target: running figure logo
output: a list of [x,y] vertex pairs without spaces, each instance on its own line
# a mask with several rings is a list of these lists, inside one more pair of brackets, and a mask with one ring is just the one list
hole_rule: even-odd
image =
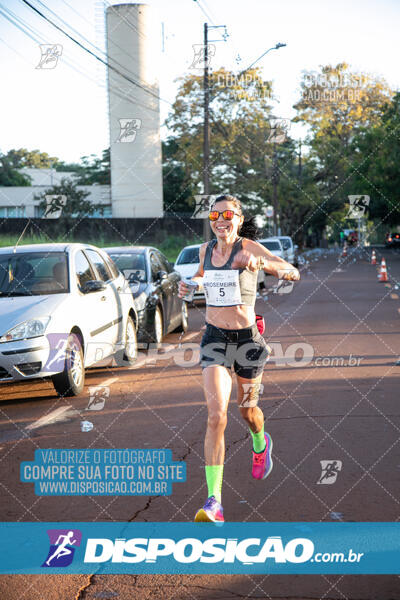
[[365,216],[370,201],[370,197],[367,195],[348,195],[349,203],[349,209],[346,218],[351,219],[359,219]]
[[123,143],[128,143],[132,142],[136,139],[137,131],[141,128],[142,120],[135,118],[123,118],[119,119],[120,129],[120,133],[118,139],[115,141]]
[[[189,67],[189,69],[202,70],[206,67],[210,67],[211,58],[215,56],[216,50],[215,44],[208,44],[207,46],[204,44],[193,44],[192,46],[194,53],[194,55],[192,63]],[[207,59],[206,56],[206,47],[207,49]]]
[[191,218],[199,219],[203,218],[203,219],[208,217],[209,210],[211,205],[215,198],[215,195],[195,195],[195,208]]
[[53,372],[58,372],[63,371],[66,360],[71,360],[75,352],[79,352],[80,349],[79,340],[75,334],[61,333],[51,333],[46,336],[49,344],[49,356],[43,368],[44,371]]
[[72,563],[75,551],[75,547],[80,547],[82,536],[81,530],[69,530],[51,529],[53,530],[46,530],[49,537],[50,545],[49,551],[47,557],[41,567],[67,567]]
[[58,60],[62,53],[63,47],[59,44],[40,44],[41,57],[39,63],[36,67],[36,69],[53,69],[57,66]]
[[56,219],[60,217],[62,213],[62,211],[65,206],[67,202],[67,195],[45,195],[46,203],[46,208],[42,217],[43,218],[52,219]]
[[270,132],[267,141],[271,143],[281,144],[286,141],[290,127],[291,123],[290,119],[284,118],[272,118],[269,123],[270,127]]
[[342,468],[342,461],[338,460],[321,460],[320,462],[322,471],[320,478],[317,482],[317,484],[332,484],[336,481],[338,474]]

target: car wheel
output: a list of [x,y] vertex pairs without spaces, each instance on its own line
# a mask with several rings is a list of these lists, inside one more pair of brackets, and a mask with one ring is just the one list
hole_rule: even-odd
[[127,321],[126,327],[125,340],[124,361],[131,365],[135,363],[137,359],[138,352],[137,339],[137,335],[136,331],[135,324],[131,316],[128,316]]
[[152,341],[157,343],[161,343],[163,335],[163,318],[161,310],[158,305],[155,310],[153,327],[150,336]]
[[187,302],[183,301],[182,303],[181,316],[181,324],[174,330],[177,332],[186,332],[188,329],[188,313]]
[[76,334],[71,333],[68,338],[66,349],[64,368],[62,372],[52,376],[52,381],[58,395],[63,396],[74,396],[78,395],[83,391],[85,378],[84,361],[82,346],[81,341]]

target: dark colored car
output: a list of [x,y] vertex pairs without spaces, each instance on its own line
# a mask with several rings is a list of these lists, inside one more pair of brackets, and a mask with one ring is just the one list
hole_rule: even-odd
[[178,272],[174,271],[173,266],[159,250],[153,247],[145,246],[130,246],[126,247],[110,247],[104,249],[112,259],[128,281],[133,296],[138,318],[138,339],[160,343],[164,336],[173,331],[185,332],[188,327],[188,316],[187,303],[178,298],[178,285],[181,278]]
[[347,239],[347,241],[348,245],[353,246],[357,245],[358,241],[358,234],[356,231],[352,231],[348,234]]
[[392,232],[394,233],[388,233],[386,234],[385,245],[387,247],[400,247],[400,233],[396,232]]

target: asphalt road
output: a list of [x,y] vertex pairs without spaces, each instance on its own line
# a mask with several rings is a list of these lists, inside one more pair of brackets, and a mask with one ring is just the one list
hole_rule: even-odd
[[[398,384],[400,349],[400,292],[395,283],[400,280],[400,254],[390,250],[377,249],[387,260],[390,283],[377,282],[376,268],[369,263],[370,250],[358,255],[351,250],[347,259],[338,263],[338,253],[317,252],[290,293],[272,293],[258,299],[256,309],[267,318],[266,338],[275,351],[262,376],[264,388],[260,403],[267,420],[266,427],[274,441],[274,469],[266,481],[253,481],[250,474],[251,446],[249,433],[240,418],[233,391],[226,435],[227,454],[224,473],[223,504],[227,521],[397,521],[400,517],[399,450],[400,415]],[[158,359],[141,357],[134,369],[104,368],[88,372],[84,394],[74,399],[57,399],[51,385],[43,381],[0,387],[0,449],[1,521],[190,521],[207,496],[204,478],[203,441],[207,416],[201,384],[201,372],[186,344],[191,344],[195,353],[204,323],[204,305],[190,308],[189,331],[181,341],[176,333],[164,339],[163,356]],[[396,576],[282,576],[196,575],[95,575],[91,576],[20,575],[0,577],[0,598],[6,600],[91,600],[96,598],[126,600],[159,599],[176,600],[245,598],[387,600],[400,599],[400,578]],[[21,460],[32,460],[35,448],[171,448],[174,460],[186,460],[187,482],[174,484],[172,496],[134,497],[35,497],[33,484],[19,482],[19,467]],[[102,411],[87,411],[90,386],[107,385],[111,391]],[[323,474],[320,461],[336,461],[341,467],[333,484],[318,483]],[[95,425],[91,432],[80,431],[80,421],[86,419]]]

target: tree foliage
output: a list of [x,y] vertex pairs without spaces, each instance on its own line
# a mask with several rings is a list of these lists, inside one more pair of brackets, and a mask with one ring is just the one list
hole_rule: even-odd
[[54,185],[43,192],[34,196],[34,200],[40,200],[39,207],[44,211],[46,210],[47,204],[46,196],[57,196],[66,195],[66,203],[62,211],[62,217],[67,218],[74,217],[81,218],[92,215],[96,211],[96,207],[91,201],[86,198],[91,194],[86,191],[78,189],[78,184],[66,178],[62,178],[60,184]]

